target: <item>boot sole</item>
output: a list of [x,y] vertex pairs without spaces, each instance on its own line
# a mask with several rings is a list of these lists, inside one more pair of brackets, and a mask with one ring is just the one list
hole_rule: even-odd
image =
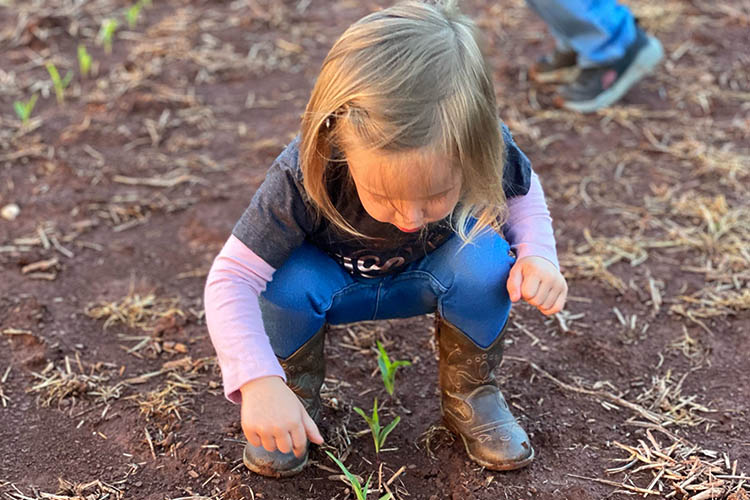
[[652,72],[664,57],[664,51],[659,39],[649,36],[647,45],[637,55],[629,67],[612,87],[603,92],[592,100],[576,102],[566,101],[562,105],[567,109],[583,113],[590,113],[610,106],[622,98],[633,85]]
[[544,72],[540,72],[533,69],[529,71],[529,77],[535,82],[544,84],[555,83],[569,83],[575,80],[581,70],[576,66],[572,66]]
[[460,436],[467,454],[472,461],[488,469],[498,471],[509,471],[523,468],[529,465],[535,458],[535,451],[533,447],[531,447],[531,453],[529,457],[523,460],[504,464],[498,464],[486,462],[474,456],[470,451],[465,437],[454,429],[448,423],[444,421],[444,425],[455,435]]
[[250,461],[247,456],[245,451],[243,451],[243,463],[247,469],[255,473],[266,477],[281,478],[290,477],[299,474],[308,463],[309,451],[305,456],[303,462],[297,467],[290,469],[281,471],[274,469],[267,465],[259,465]]

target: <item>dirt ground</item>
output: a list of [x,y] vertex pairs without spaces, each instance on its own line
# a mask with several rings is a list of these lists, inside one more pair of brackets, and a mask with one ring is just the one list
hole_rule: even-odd
[[[0,499],[354,499],[335,464],[322,451],[330,450],[363,479],[372,474],[374,487],[403,499],[615,499],[638,493],[652,498],[748,500],[750,491],[750,341],[750,2],[630,1],[643,26],[662,40],[668,57],[659,72],[633,89],[618,106],[586,117],[554,108],[554,86],[531,81],[526,68],[552,44],[541,22],[518,0],[465,0],[463,9],[480,21],[495,71],[500,112],[542,179],[555,223],[561,261],[571,288],[565,312],[548,319],[526,305],[513,309],[505,361],[496,372],[506,397],[532,439],[538,458],[526,470],[494,473],[468,462],[461,444],[439,425],[435,349],[429,317],[335,327],[326,345],[329,367],[323,395],[325,449],[313,449],[311,466],[291,480],[266,480],[243,469],[239,408],[226,401],[203,317],[202,290],[207,270],[276,154],[297,131],[298,119],[326,50],[349,23],[388,2],[256,0],[157,0],[143,7],[132,29],[124,19],[132,1],[0,0],[0,314]],[[371,408],[375,396],[385,405],[380,418],[403,417],[378,457],[364,422],[351,407]],[[377,373],[375,340],[382,340],[393,357],[414,362],[398,373],[395,398],[388,398]],[[45,65],[75,73],[59,105]],[[109,55],[95,40],[105,18],[120,20]],[[94,61],[90,76],[82,77],[76,57],[78,43],[84,43]],[[40,96],[25,126],[14,113],[14,102]]]

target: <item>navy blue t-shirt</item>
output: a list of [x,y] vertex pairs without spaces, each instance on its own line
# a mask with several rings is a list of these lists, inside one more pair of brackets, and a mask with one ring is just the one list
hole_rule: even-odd
[[[363,277],[375,277],[399,272],[441,245],[455,233],[448,220],[442,220],[429,224],[420,232],[406,234],[391,224],[379,222],[371,217],[361,205],[345,162],[330,164],[331,172],[327,179],[329,195],[335,207],[349,223],[361,233],[371,237],[363,239],[345,233],[327,220],[317,217],[314,207],[303,187],[303,177],[299,162],[299,137],[296,137],[276,159],[266,174],[266,178],[253,197],[250,204],[233,229],[233,234],[255,253],[276,269],[282,266],[293,250],[306,241],[316,246],[333,258],[351,274]],[[505,159],[503,175],[503,187],[506,198],[525,195],[530,188],[531,165],[527,157],[516,145],[508,128],[503,123],[501,127],[505,148]]]

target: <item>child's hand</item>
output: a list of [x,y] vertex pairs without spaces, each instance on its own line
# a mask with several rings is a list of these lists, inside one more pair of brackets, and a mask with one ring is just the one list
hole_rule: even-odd
[[299,399],[288,387],[280,377],[270,376],[253,380],[243,385],[240,389],[242,394],[241,413],[241,422],[243,431],[249,443],[257,447],[261,446],[268,451],[278,450],[283,453],[293,452],[299,458],[304,455],[307,439],[316,444],[321,444],[323,439],[315,423],[307,413]]
[[507,288],[512,302],[516,302],[522,298],[530,304],[536,307],[545,315],[551,315],[561,311],[565,303],[568,289],[565,279],[557,268],[549,260],[536,256],[527,256],[516,261],[510,271],[507,283]]

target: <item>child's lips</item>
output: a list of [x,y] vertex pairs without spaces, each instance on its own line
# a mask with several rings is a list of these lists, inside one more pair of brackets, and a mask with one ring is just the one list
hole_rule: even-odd
[[420,227],[419,227],[411,229],[403,228],[397,225],[396,226],[400,231],[408,233],[413,233],[418,231],[422,228]]

